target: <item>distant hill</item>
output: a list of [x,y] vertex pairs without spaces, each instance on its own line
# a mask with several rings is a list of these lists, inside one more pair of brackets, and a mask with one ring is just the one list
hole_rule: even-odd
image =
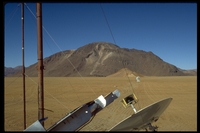
[[20,71],[21,69],[22,71],[22,66],[18,66],[13,68],[11,67],[4,67],[4,76],[8,76]]
[[[57,77],[74,76],[76,77],[80,75],[86,77],[90,76],[99,77],[105,77],[114,74],[124,68],[125,68],[135,73],[146,76],[179,76],[196,75],[195,71],[188,71],[182,70],[171,64],[167,63],[150,51],[148,52],[142,50],[122,48],[114,44],[105,42],[93,42],[95,43],[90,43],[78,48],[77,50],[66,50],[52,55],[44,59],[44,76],[49,77]],[[27,75],[34,77],[38,76],[37,63],[36,63],[28,67],[27,67],[25,71]],[[11,75],[6,76],[18,76],[21,72],[19,71]]]
[[192,75],[190,76],[195,75],[196,77],[197,73],[197,69],[185,70],[181,69],[179,70],[188,75]]

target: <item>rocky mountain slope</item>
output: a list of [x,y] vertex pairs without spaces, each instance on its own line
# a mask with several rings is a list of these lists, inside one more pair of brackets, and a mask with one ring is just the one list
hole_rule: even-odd
[[[147,76],[176,76],[195,75],[195,73],[186,72],[180,69],[175,66],[164,61],[153,53],[135,49],[120,48],[120,47],[111,43],[103,42],[96,42],[88,44],[81,47],[76,50],[68,50],[57,53],[50,56],[44,59],[44,76],[51,77],[77,76],[81,76],[85,77],[90,76],[96,76],[105,77],[115,73],[124,68],[126,68],[136,73]],[[37,66],[37,62],[25,69],[26,74],[33,77],[38,75]],[[17,72],[11,76],[18,76],[22,72]]]

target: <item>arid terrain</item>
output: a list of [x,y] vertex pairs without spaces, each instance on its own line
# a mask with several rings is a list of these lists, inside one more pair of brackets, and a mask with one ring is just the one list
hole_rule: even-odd
[[[49,118],[45,122],[45,128],[47,129],[52,125],[63,117],[72,110],[85,103],[93,100],[102,95],[104,96],[112,92],[117,88],[121,93],[120,97],[97,114],[92,121],[79,131],[108,131],[116,124],[133,113],[132,107],[126,108],[123,107],[120,101],[125,97],[134,92],[139,100],[139,101],[135,106],[137,110],[141,109],[153,103],[169,97],[173,98],[173,100],[165,111],[160,117],[158,121],[151,125],[158,125],[158,131],[197,131],[197,76],[140,76],[140,82],[136,82],[135,76],[120,76],[118,73],[118,76],[115,75],[107,77],[44,77],[44,104],[45,108],[44,115]],[[5,77],[4,88],[4,131],[23,131],[23,90],[22,77]],[[28,127],[38,119],[38,77],[26,77],[25,81],[26,91],[26,122]]]

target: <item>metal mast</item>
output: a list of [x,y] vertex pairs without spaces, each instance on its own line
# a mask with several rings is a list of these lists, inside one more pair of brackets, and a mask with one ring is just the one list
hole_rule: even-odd
[[22,69],[23,83],[23,99],[24,113],[24,129],[26,129],[26,105],[25,90],[25,74],[24,59],[24,3],[22,3],[22,13],[21,11],[22,15],[22,19],[21,17],[22,23]]
[[[40,2],[36,3],[37,19],[37,30],[38,46],[38,80],[39,78],[38,85],[38,118],[39,120],[44,118],[44,94],[43,85],[44,87],[43,80],[43,68],[44,70],[43,61],[43,45],[42,28],[42,6]],[[44,126],[44,122],[40,123]]]

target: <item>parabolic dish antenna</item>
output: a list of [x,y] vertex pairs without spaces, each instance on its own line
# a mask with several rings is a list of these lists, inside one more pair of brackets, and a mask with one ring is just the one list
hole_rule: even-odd
[[154,128],[151,124],[152,122],[156,122],[158,120],[160,116],[166,109],[171,102],[172,100],[172,98],[167,98],[152,104],[138,111],[134,114],[128,117],[124,120],[123,120],[110,129],[110,131],[129,131],[145,129],[149,127],[150,128]]

